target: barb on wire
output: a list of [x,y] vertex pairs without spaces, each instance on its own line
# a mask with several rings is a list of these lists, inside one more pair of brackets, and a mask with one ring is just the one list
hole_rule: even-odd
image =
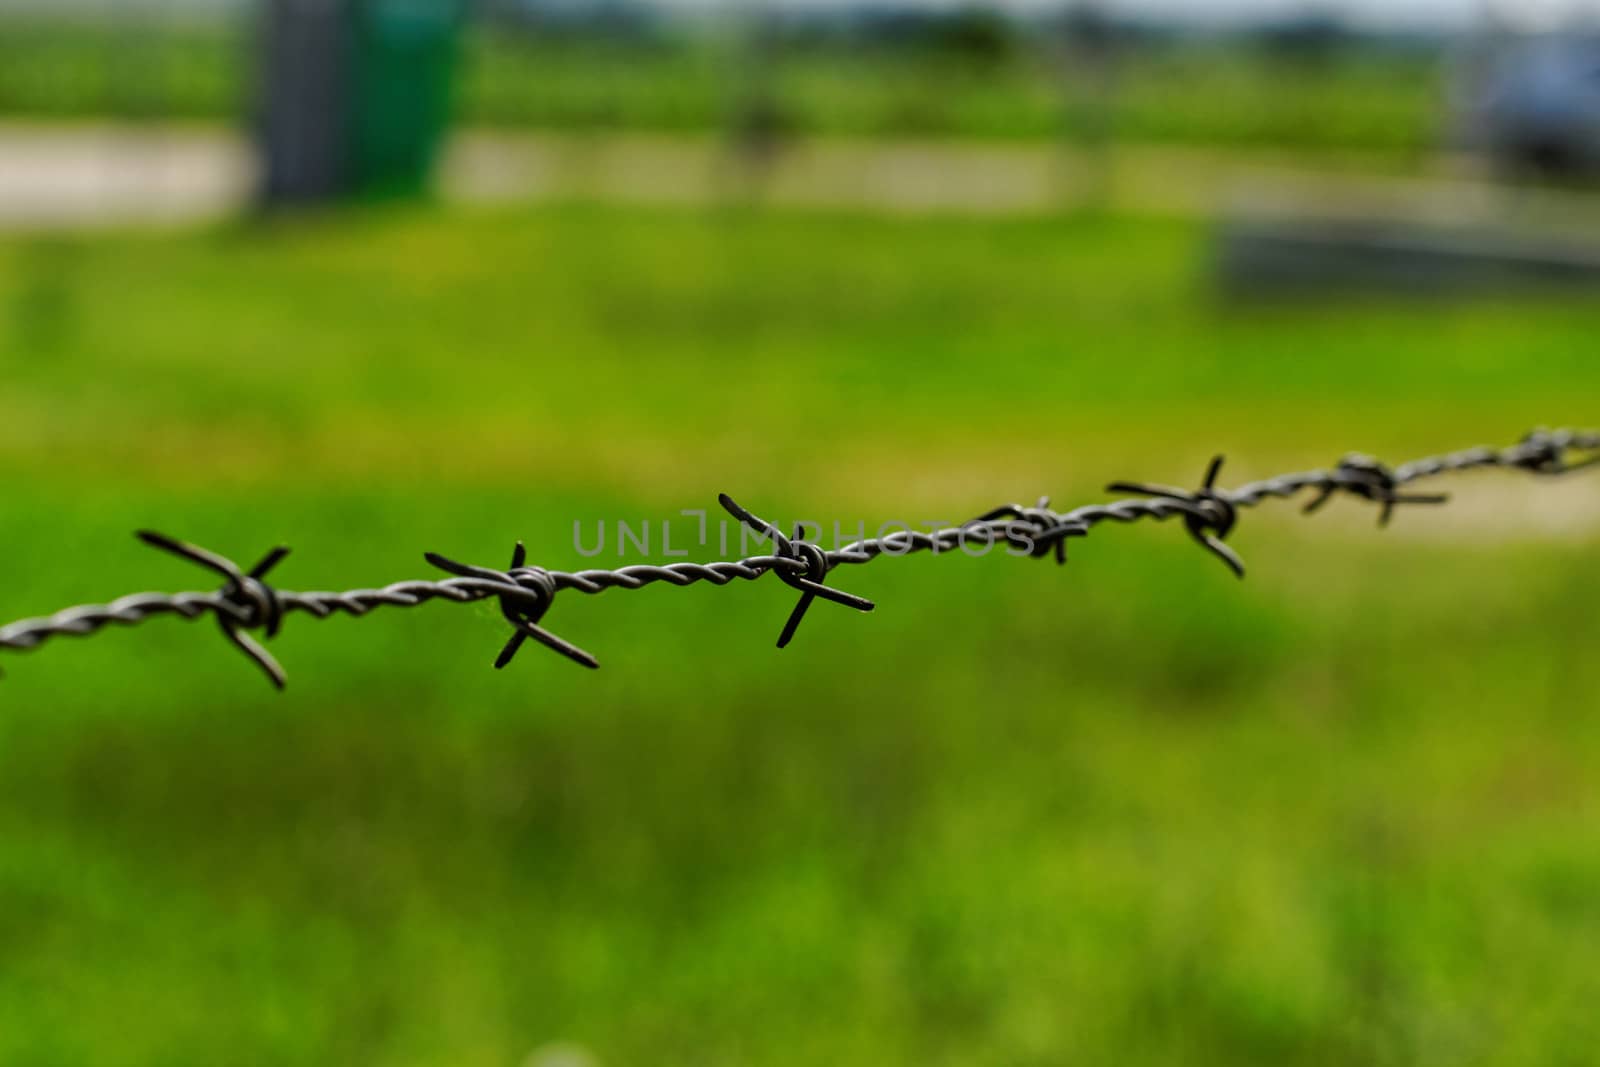
[[732,516],[761,535],[770,537],[780,558],[798,560],[804,564],[804,569],[779,571],[779,579],[802,594],[788,618],[777,642],[777,648],[787,647],[814,600],[818,597],[864,612],[874,611],[875,604],[870,600],[823,585],[831,565],[825,553],[818,545],[802,540],[803,529],[797,528],[793,539],[786,538],[777,527],[740,506],[727,493],[719,495],[719,502]]
[[1108,492],[1128,492],[1172,501],[1184,511],[1186,529],[1194,540],[1216,556],[1241,579],[1245,577],[1245,568],[1241,559],[1224,541],[1237,523],[1237,508],[1227,495],[1215,489],[1215,483],[1226,457],[1219,454],[1210,462],[1201,489],[1193,492],[1165,486],[1128,482],[1115,482],[1108,486]]
[[735,561],[649,565],[565,572],[527,565],[526,547],[518,541],[507,570],[465,564],[430,551],[424,559],[449,576],[438,580],[406,580],[380,588],[330,592],[288,592],[268,584],[267,577],[290,551],[275,547],[248,571],[215,552],[148,530],[137,535],[144,543],[195,564],[222,580],[222,588],[213,592],[144,593],[0,626],[0,650],[31,651],[54,637],[93,635],[112,625],[135,625],[165,614],[192,620],[211,615],[226,638],[282,689],[284,670],[252,634],[270,642],[293,612],[323,619],[341,613],[360,618],[378,607],[414,607],[438,599],[464,604],[494,599],[512,632],[493,664],[506,668],[529,639],[583,666],[597,668],[595,657],[543,626],[558,591],[571,590],[592,595],[612,588],[637,589],[660,582],[678,586],[758,580],[769,573],[801,595],[780,632],[778,647],[786,647],[818,598],[866,613],[875,609],[873,601],[825,584],[833,569],[921,551],[946,552],[980,535],[987,545],[1000,540],[1032,557],[1066,563],[1066,540],[1086,536],[1100,523],[1182,518],[1187,534],[1242,579],[1244,563],[1226,541],[1238,523],[1240,510],[1309,491],[1314,495],[1302,510],[1313,514],[1340,492],[1379,505],[1379,526],[1387,526],[1399,505],[1444,505],[1447,496],[1403,491],[1409,484],[1449,473],[1492,467],[1557,477],[1600,464],[1600,431],[1536,430],[1508,449],[1476,448],[1420,459],[1392,469],[1369,456],[1352,452],[1332,469],[1282,475],[1228,490],[1216,487],[1224,457],[1213,458],[1197,491],[1122,480],[1108,488],[1134,497],[1057,513],[1043,497],[1036,506],[1001,505],[958,527],[925,532],[903,529],[827,551],[797,528],[792,537],[723,494],[719,502],[740,523],[771,543],[772,552]]
[[[269,640],[278,634],[283,618],[283,607],[275,590],[264,581],[266,575],[291,552],[285,545],[270,550],[249,572],[242,572],[232,561],[207,550],[152,531],[140,531],[135,535],[146,544],[189,561],[222,577],[225,583],[215,614],[219,627],[226,638],[252,660],[278,689],[284,688],[287,680],[285,671],[266,650],[243,631],[259,627]],[[223,604],[232,607],[233,611],[223,611]]]
[[1539,429],[1527,435],[1512,451],[1518,455],[1511,464],[1537,473],[1557,476],[1574,472],[1600,463],[1600,451],[1574,463],[1568,456],[1569,450],[1593,450],[1593,442],[1583,440],[1585,435],[1566,430],[1554,431]]
[[496,595],[503,616],[513,629],[513,633],[494,662],[497,671],[508,666],[527,639],[531,638],[571,660],[591,669],[598,669],[599,663],[592,655],[540,626],[540,622],[553,603],[557,587],[549,572],[542,568],[526,566],[525,543],[518,541],[514,548],[510,569],[504,573],[460,563],[433,552],[425,553],[425,559],[436,568],[461,577],[480,579],[500,587]]
[[1380,505],[1379,525],[1384,528],[1390,523],[1395,507],[1402,504],[1437,505],[1448,503],[1448,494],[1401,494],[1394,472],[1374,458],[1358,453],[1352,453],[1343,458],[1331,474],[1331,482],[1318,488],[1318,495],[1306,504],[1303,510],[1306,514],[1315,513],[1337,493],[1343,491]]
[[1067,562],[1066,541],[1069,537],[1084,537],[1089,533],[1090,527],[1087,523],[1067,520],[1050,509],[1050,497],[1040,497],[1037,507],[1028,508],[1014,503],[1003,505],[981,515],[974,522],[980,524],[989,524],[1001,519],[1019,520],[1020,527],[1007,526],[1000,534],[1008,543],[1026,550],[1034,559],[1053,554],[1059,566]]

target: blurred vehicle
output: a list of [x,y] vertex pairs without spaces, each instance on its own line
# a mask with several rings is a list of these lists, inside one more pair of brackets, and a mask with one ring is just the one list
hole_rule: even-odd
[[1481,153],[1500,171],[1509,175],[1564,179],[1592,179],[1600,177],[1600,33],[1567,32],[1522,36],[1489,46],[1470,66],[1459,92],[1456,120],[1459,143],[1470,150]]

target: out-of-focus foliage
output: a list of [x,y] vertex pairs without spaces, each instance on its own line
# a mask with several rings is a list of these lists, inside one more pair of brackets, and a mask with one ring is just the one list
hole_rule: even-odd
[[102,19],[43,19],[0,15],[0,117],[46,119],[218,119],[246,117],[252,96],[253,57],[244,27],[218,23],[168,23],[151,19],[147,9]]
[[[1136,40],[1126,48],[1116,76],[1114,129],[1129,140],[1282,147],[1412,155],[1437,140],[1438,71],[1427,54],[1354,43],[1321,52],[1311,67],[1297,50],[1248,42],[1216,43]],[[1074,75],[1062,67],[1060,42],[1008,36],[982,20],[947,26],[940,35],[899,46],[801,38],[778,49],[770,73],[784,128],[800,134],[1048,138],[1060,136],[1072,107],[1062,95]],[[653,34],[638,36],[558,35],[480,27],[466,36],[456,112],[464,123],[559,129],[702,130],[716,128],[728,119],[733,43],[724,38]],[[250,105],[253,56],[243,28],[131,22],[126,26],[9,20],[0,22],[0,116],[214,118],[243,115]]]
[[[1357,51],[1330,61],[1315,80],[1281,57],[1240,46],[1165,45],[1126,55],[1116,77],[1114,125],[1118,135],[1134,140],[1349,150],[1409,154],[1428,148],[1436,137],[1437,73],[1432,62],[1415,55]],[[1041,51],[1022,50],[1003,60],[975,60],[947,52],[848,50],[811,47],[784,54],[772,74],[791,129],[818,134],[1047,138],[1061,135],[1064,126],[1063,72]],[[463,118],[494,123],[582,127],[698,128],[713,124],[722,112],[727,77],[716,52],[596,44],[558,49],[502,38],[482,38],[472,50],[461,105]]]

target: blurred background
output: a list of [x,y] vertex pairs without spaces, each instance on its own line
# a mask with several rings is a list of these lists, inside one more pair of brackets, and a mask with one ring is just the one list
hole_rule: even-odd
[[[665,521],[729,492],[760,513],[823,522],[958,521],[1006,500],[1098,501],[1112,478],[1191,484],[1219,450],[1228,484],[1367,451],[1393,461],[1600,419],[1600,5],[1547,0],[1066,0],[1002,5],[828,0],[727,4],[639,0],[5,0],[0,6],[0,511],[0,618],[209,581],[128,536],[149,526],[248,560],[282,540],[297,550],[276,574],[287,589],[351,588],[428,575],[422,550],[500,566],[517,538],[546,567],[595,566],[575,550],[572,523]],[[1372,510],[1342,499],[1310,521],[1288,505],[1248,513],[1231,540],[1252,567],[1242,586],[1169,526],[1116,527],[1073,547],[1073,564],[925,556],[850,571],[839,584],[879,602],[872,616],[819,608],[784,653],[770,647],[793,597],[774,583],[561,596],[549,625],[600,656],[598,674],[530,649],[506,672],[488,669],[504,631],[493,604],[290,621],[274,648],[293,678],[278,696],[206,627],[165,620],[7,659],[0,691],[0,1062],[22,1064],[1140,1064],[1582,1064],[1593,1056],[1600,942],[1599,487],[1495,473],[1457,478],[1451,508],[1405,510],[1380,537]]]

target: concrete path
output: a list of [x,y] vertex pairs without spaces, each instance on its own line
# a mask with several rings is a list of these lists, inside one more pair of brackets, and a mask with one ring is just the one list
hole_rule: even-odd
[[248,145],[239,138],[214,129],[79,125],[66,126],[0,125],[0,228],[13,229],[93,228],[102,226],[184,224],[226,217],[248,202],[254,178],[254,160]]

